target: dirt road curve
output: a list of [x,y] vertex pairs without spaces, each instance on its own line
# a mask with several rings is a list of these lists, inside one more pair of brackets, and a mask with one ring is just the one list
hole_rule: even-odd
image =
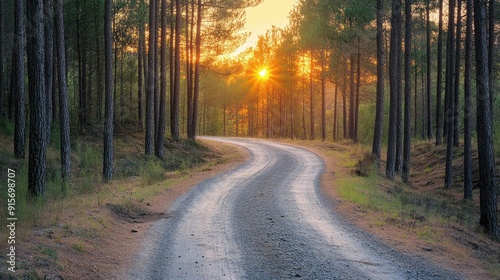
[[145,237],[141,250],[134,258],[134,264],[127,273],[126,278],[131,279],[288,279],[292,278],[315,279],[457,279],[456,275],[434,266],[424,260],[395,252],[375,238],[359,230],[334,212],[331,203],[323,198],[318,185],[323,168],[323,162],[317,155],[305,150],[261,140],[216,138],[207,139],[236,144],[248,149],[251,155],[249,161],[235,169],[203,182],[176,202],[171,209],[173,217],[156,222]]

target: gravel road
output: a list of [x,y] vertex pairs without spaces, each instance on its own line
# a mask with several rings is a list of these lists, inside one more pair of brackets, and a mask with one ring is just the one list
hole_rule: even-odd
[[239,145],[251,152],[249,160],[237,168],[202,182],[174,203],[170,210],[172,218],[160,220],[151,226],[125,278],[132,279],[289,279],[293,278],[314,279],[461,279],[458,275],[430,263],[426,260],[397,252],[373,236],[364,232],[347,221],[333,210],[332,203],[321,195],[319,180],[324,168],[323,159],[306,150],[262,140],[206,137],[206,139]]

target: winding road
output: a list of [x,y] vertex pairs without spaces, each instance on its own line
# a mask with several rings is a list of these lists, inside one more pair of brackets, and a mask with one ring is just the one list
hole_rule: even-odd
[[207,137],[207,139],[241,146],[249,151],[250,157],[247,162],[232,170],[202,182],[174,203],[170,210],[173,217],[155,222],[150,228],[127,274],[127,279],[289,279],[293,278],[312,279],[460,279],[454,274],[433,265],[425,260],[396,252],[376,238],[355,227],[334,211],[331,202],[322,197],[319,181],[324,168],[323,159],[304,149],[257,139],[223,138]]

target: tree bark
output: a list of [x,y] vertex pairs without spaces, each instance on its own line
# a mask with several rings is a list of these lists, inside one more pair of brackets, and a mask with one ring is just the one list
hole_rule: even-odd
[[354,129],[353,140],[356,144],[358,141],[358,135],[359,113],[360,96],[361,76],[361,65],[360,67],[361,59],[360,38],[358,35],[357,42],[357,66],[356,64],[357,71],[356,78],[357,76],[356,85],[356,93],[355,108],[355,112]]
[[345,59],[342,64],[344,65],[343,68],[343,74],[342,89],[343,97],[342,95],[343,101],[342,99],[343,105],[343,138],[346,139],[348,138],[348,134],[347,113],[347,59]]
[[322,127],[322,141],[324,142],[326,139],[326,103],[325,99],[326,93],[326,56],[325,51],[323,48],[321,51],[321,98],[322,98],[321,102],[321,107]]
[[4,105],[3,101],[4,95],[4,82],[4,65],[5,53],[4,55],[5,49],[4,45],[5,39],[5,34],[4,30],[5,30],[4,24],[5,26],[4,17],[4,1],[0,1],[0,119],[4,118],[3,117],[3,111]]
[[188,137],[195,140],[196,134],[197,123],[198,117],[198,107],[200,87],[200,70],[201,48],[201,35],[202,13],[202,4],[201,0],[198,0],[197,5],[197,12],[196,35],[195,43],[196,53],[195,63],[194,82],[194,90],[192,111],[193,115],[192,117],[191,132]]
[[154,122],[154,98],[155,72],[155,59],[156,37],[155,24],[156,4],[156,0],[150,1],[149,14],[149,32],[148,71],[146,97],[146,120],[145,143],[145,154],[149,155],[153,154],[153,148]]
[[175,38],[174,61],[174,86],[172,98],[171,117],[171,135],[176,142],[179,138],[179,107],[180,85],[180,35],[181,15],[180,0],[175,0],[175,8],[176,12],[175,21]]
[[45,39],[45,72],[46,94],[46,107],[47,137],[50,142],[50,135],[52,124],[52,101],[53,79],[53,60],[54,62],[53,53],[53,47],[54,43],[53,32],[54,34],[53,13],[53,0],[44,0],[44,15],[45,19],[44,23],[45,25],[44,29]]
[[14,118],[14,153],[16,158],[24,158],[25,154],[25,85],[24,81],[25,77],[24,52],[25,48],[24,36],[25,32],[24,17],[24,9],[23,5],[24,1],[15,1],[14,26],[15,32],[13,40],[12,71],[12,79],[11,90],[14,96],[15,109]]
[[495,76],[494,67],[495,39],[496,41],[495,32],[495,0],[489,0],[488,23],[489,28],[488,29],[488,60],[489,82],[490,102],[490,107],[492,123],[493,125],[494,121],[493,117],[494,115],[494,96]]
[[462,10],[462,0],[457,0],[457,27],[455,43],[456,43],[455,52],[455,68],[454,93],[453,91],[454,97],[454,108],[453,106],[454,113],[453,126],[454,130],[453,137],[454,135],[453,141],[453,145],[458,148],[459,144],[459,130],[458,128],[459,108],[460,77],[461,61],[460,57],[461,49],[461,40],[462,14],[461,16]]
[[377,167],[380,167],[381,153],[383,130],[384,106],[384,84],[385,78],[384,67],[385,55],[383,27],[383,0],[377,0],[377,33],[376,37],[377,45],[377,83],[376,88],[377,92],[376,107],[376,111],[373,142],[372,149],[372,153],[376,158]]
[[443,0],[439,0],[439,9],[438,32],[438,38],[437,42],[438,46],[437,53],[437,65],[436,96],[436,145],[442,145],[442,129],[441,110],[442,112],[441,106],[442,84],[442,35],[443,31],[442,30],[443,22],[442,24],[443,12]]
[[431,38],[430,15],[430,0],[426,0],[426,50],[427,68],[426,77],[427,109],[426,113],[427,119],[427,139],[429,140],[433,138],[432,121],[432,111],[431,107],[432,103],[431,94],[432,83],[431,78],[432,69]]
[[46,162],[47,130],[46,123],[46,95],[44,67],[45,58],[44,57],[44,15],[43,0],[27,1],[27,19],[28,57],[29,100],[30,117],[29,146],[28,187],[29,196],[45,196]]
[[[141,128],[143,123],[143,113],[144,79],[143,73],[144,68],[145,40],[145,36],[144,23],[141,18],[139,24],[139,37],[138,60],[138,117],[138,121]],[[140,7],[141,15],[144,8],[145,7],[144,0],[141,0]]]
[[57,51],[57,59],[59,98],[60,137],[61,145],[61,176],[64,183],[63,188],[70,181],[71,175],[71,157],[70,134],[70,120],[68,98],[67,78],[66,73],[66,57],[65,48],[63,0],[55,0],[54,8],[55,10],[55,26],[56,36],[55,43]]
[[390,83],[390,96],[389,119],[388,147],[386,169],[386,176],[391,180],[395,178],[396,158],[396,139],[398,130],[397,127],[397,112],[398,92],[400,91],[398,79],[399,79],[398,68],[400,52],[399,44],[401,23],[401,0],[392,0],[392,6],[391,27],[390,40],[389,69],[390,73],[389,77]]
[[314,97],[313,93],[314,89],[313,78],[313,71],[314,67],[313,60],[313,51],[311,48],[310,53],[310,73],[309,77],[310,87],[310,140],[314,140],[315,139],[315,135],[314,112]]
[[356,93],[355,84],[355,54],[353,53],[350,57],[350,86],[349,107],[349,139],[354,140],[355,128],[355,91]]
[[468,200],[472,200],[472,166],[471,143],[471,103],[472,87],[471,83],[472,79],[472,47],[473,40],[472,36],[473,14],[473,0],[467,0],[466,3],[467,16],[466,25],[465,54],[465,66],[464,89],[464,156],[463,160],[464,164],[464,199]]
[[112,0],[105,0],[105,7],[104,33],[105,39],[105,123],[103,137],[104,144],[103,163],[103,176],[105,183],[113,178],[113,159],[114,155],[113,138],[113,113],[114,109],[113,102],[114,102],[112,94],[113,94],[113,61],[112,44],[113,46],[112,37]]
[[449,10],[448,40],[447,59],[447,84],[445,96],[446,104],[445,116],[447,145],[446,158],[445,183],[445,188],[450,188],[453,184],[453,155],[454,111],[454,103],[455,63],[455,58],[454,31],[454,5],[455,0],[451,0]]
[[403,159],[402,176],[403,182],[409,182],[410,166],[411,142],[412,133],[411,130],[411,66],[412,28],[412,7],[411,9],[412,1],[410,0],[405,0],[405,58],[404,62],[405,74],[405,81],[404,85],[405,96],[404,100],[405,105],[404,112],[404,144]]
[[486,24],[486,0],[476,0],[474,3],[474,11],[476,59],[476,78],[477,94],[476,98],[477,106],[477,122],[476,126],[477,134],[477,142],[479,165],[480,207],[480,225],[484,226],[487,232],[494,236],[498,237],[497,210],[497,195],[495,161],[493,145],[493,137],[490,98],[489,85],[488,54]]
[[161,0],[161,34],[160,69],[160,97],[158,127],[157,137],[155,149],[156,155],[159,158],[163,158],[163,150],[165,134],[166,123],[166,103],[167,81],[167,45],[166,41],[167,31],[167,0]]

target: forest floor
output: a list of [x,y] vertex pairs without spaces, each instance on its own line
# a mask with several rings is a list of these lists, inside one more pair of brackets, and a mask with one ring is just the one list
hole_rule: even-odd
[[[74,166],[78,174],[89,175],[74,178],[81,189],[61,197],[53,191],[49,193],[48,203],[35,203],[34,210],[26,212],[16,236],[19,244],[16,251],[18,273],[12,278],[1,270],[0,279],[18,279],[26,276],[31,279],[114,279],[130,265],[132,253],[138,250],[146,231],[153,221],[169,217],[168,209],[171,203],[199,182],[238,165],[247,157],[246,151],[234,146],[206,141],[201,145],[186,143],[178,144],[167,142],[167,153],[174,156],[162,162],[142,157],[141,135],[127,137],[118,135],[116,142],[116,155],[118,178],[109,184],[100,184],[100,169],[85,170],[94,159],[85,159],[85,154],[92,154],[100,149],[97,141],[89,146],[75,144]],[[500,243],[483,234],[478,225],[478,188],[474,189],[474,203],[467,203],[462,200],[461,176],[456,175],[454,187],[447,191],[443,187],[445,147],[436,147],[431,143],[418,143],[413,147],[411,184],[407,185],[398,180],[390,181],[378,175],[364,149],[359,146],[319,142],[283,140],[283,142],[304,147],[320,155],[327,165],[322,180],[322,188],[325,194],[333,200],[335,209],[363,229],[377,236],[384,242],[400,251],[422,256],[458,272],[468,279],[500,279]],[[456,149],[454,165],[455,174],[461,174],[462,167],[460,150]],[[0,138],[0,151],[8,151],[8,142]],[[22,163],[9,161],[0,164],[22,168]],[[186,158],[188,153],[196,155],[186,161],[179,161],[179,157]],[[56,151],[51,151],[48,157],[57,159]],[[7,244],[0,244],[1,252],[7,251]],[[7,240],[3,230],[0,234],[0,240]],[[5,254],[0,254],[0,262],[5,263]],[[164,172],[165,165],[169,165],[171,171]],[[472,157],[477,164],[477,153]]]
[[[199,144],[182,141],[178,143],[166,142],[165,159],[161,161],[143,155],[142,135],[129,136],[117,135],[115,139],[115,180],[108,184],[102,184],[100,177],[100,161],[81,159],[87,157],[100,159],[98,138],[85,139],[85,147],[75,147],[72,157],[74,187],[69,193],[61,194],[55,190],[50,178],[45,202],[34,202],[33,209],[21,209],[16,236],[16,273],[7,274],[5,253],[0,254],[1,264],[0,279],[117,279],[120,270],[128,266],[144,235],[151,222],[169,217],[168,209],[170,204],[196,184],[221,172],[233,168],[245,160],[246,152],[237,146],[203,141]],[[2,155],[0,165],[16,168],[17,185],[27,184],[24,169],[25,161],[7,160],[13,156]],[[5,213],[3,207],[0,212],[2,231],[0,231],[0,240],[7,240],[7,234],[4,230]],[[56,167],[57,153],[50,147],[48,157],[49,169],[52,163]],[[0,151],[8,151],[8,141],[0,138]],[[1,242],[0,252],[7,252],[7,242]],[[98,165],[92,167],[86,165]]]
[[474,178],[474,202],[463,201],[463,148],[457,148],[454,152],[453,170],[455,175],[453,187],[448,190],[444,189],[444,166],[446,149],[445,145],[437,147],[432,143],[422,142],[415,144],[412,148],[411,176],[409,184],[405,184],[398,178],[393,182],[378,174],[385,174],[385,166],[383,161],[379,173],[374,166],[370,154],[366,153],[366,149],[359,146],[317,142],[292,142],[315,152],[323,158],[326,164],[326,169],[322,179],[322,188],[325,194],[333,200],[336,210],[366,231],[376,235],[386,243],[399,251],[419,255],[445,267],[456,271],[468,279],[500,279],[500,243],[484,234],[479,225],[479,198],[477,160],[477,151],[473,150]]

